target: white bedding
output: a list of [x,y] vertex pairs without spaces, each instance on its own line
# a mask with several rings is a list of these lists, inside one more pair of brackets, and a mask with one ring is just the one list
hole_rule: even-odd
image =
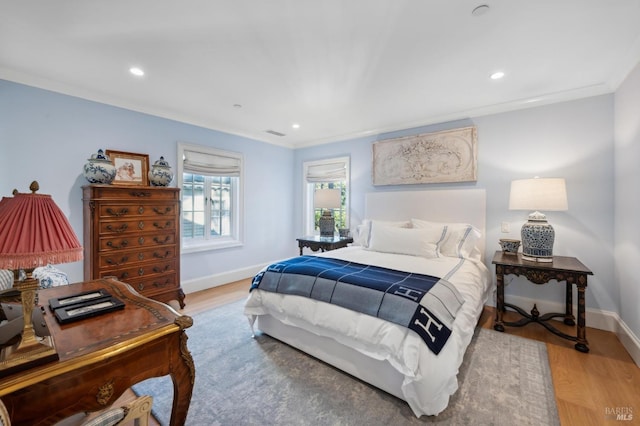
[[270,315],[285,324],[304,329],[316,335],[332,339],[371,358],[388,361],[404,378],[401,388],[402,398],[407,401],[416,416],[438,414],[447,407],[450,396],[459,388],[456,376],[484,305],[490,293],[491,280],[489,270],[480,262],[451,257],[442,257],[431,259],[415,256],[377,252],[354,246],[319,254],[319,255],[400,270],[436,276],[452,282],[464,298],[464,302],[454,322],[452,334],[442,351],[437,356],[432,353],[417,334],[407,328],[333,305],[307,298],[255,290],[251,292],[245,306],[245,312],[252,320],[261,315]]

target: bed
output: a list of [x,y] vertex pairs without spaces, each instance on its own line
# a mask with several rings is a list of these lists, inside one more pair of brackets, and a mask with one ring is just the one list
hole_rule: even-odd
[[[491,293],[490,273],[483,262],[485,242],[485,191],[480,189],[376,192],[366,195],[366,218],[354,233],[354,244],[345,248],[286,261],[295,262],[343,262],[394,271],[405,271],[415,276],[433,276],[444,279],[437,281],[451,287],[461,303],[447,322],[451,332],[437,354],[425,344],[425,339],[413,330],[398,323],[312,298],[264,290],[259,287],[252,289],[245,305],[245,312],[254,328],[303,351],[407,402],[416,416],[439,414],[446,408],[450,397],[458,389],[457,374],[485,303]],[[287,268],[266,268],[253,281],[265,281],[268,274],[274,283],[273,273]],[[456,234],[465,236],[456,240]],[[437,238],[439,228],[442,238]],[[296,279],[293,274],[286,279]]]

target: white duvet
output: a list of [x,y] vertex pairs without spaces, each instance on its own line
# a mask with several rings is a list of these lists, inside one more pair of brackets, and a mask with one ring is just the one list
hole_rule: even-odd
[[317,335],[331,338],[372,358],[387,361],[403,376],[402,395],[417,416],[438,414],[448,406],[449,397],[458,389],[457,374],[490,290],[491,283],[489,271],[483,263],[449,257],[430,259],[414,256],[384,253],[369,250],[356,246],[322,253],[318,255],[394,269],[440,277],[454,284],[464,299],[464,303],[459,311],[453,324],[452,334],[439,355],[433,354],[416,333],[402,326],[337,306],[299,296],[286,295],[258,290],[252,291],[246,303],[244,312],[253,321],[256,316],[268,314],[288,325],[302,328]]

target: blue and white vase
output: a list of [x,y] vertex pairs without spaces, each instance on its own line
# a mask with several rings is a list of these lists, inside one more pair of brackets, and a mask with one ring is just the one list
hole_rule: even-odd
[[555,232],[552,226],[547,221],[546,216],[542,213],[537,211],[530,214],[527,222],[521,227],[521,234],[523,249],[522,255],[525,260],[531,260],[541,262],[553,262],[553,248],[555,236]]
[[168,186],[171,182],[173,178],[173,173],[169,164],[162,155],[151,167],[150,171],[148,173],[149,181],[152,186]]
[[84,164],[83,173],[84,177],[91,183],[111,184],[115,177],[116,173],[116,167],[114,166],[109,158],[102,149],[99,149],[97,153],[92,155],[88,162]]

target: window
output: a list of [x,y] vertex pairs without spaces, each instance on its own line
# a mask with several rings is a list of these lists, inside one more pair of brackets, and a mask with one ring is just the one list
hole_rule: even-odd
[[314,209],[314,193],[316,189],[339,189],[341,192],[341,206],[337,209],[333,209],[333,214],[337,228],[349,228],[349,157],[342,157],[332,159],[304,162],[303,166],[304,182],[304,193],[303,197],[304,203],[303,209],[304,213],[303,225],[305,234],[308,235],[319,234],[318,220],[322,213],[320,209]]
[[186,252],[229,247],[242,244],[241,237],[242,199],[241,195],[242,167],[243,161],[241,154],[196,145],[178,144],[178,158],[182,159],[178,166],[178,184],[182,189],[182,249]]

